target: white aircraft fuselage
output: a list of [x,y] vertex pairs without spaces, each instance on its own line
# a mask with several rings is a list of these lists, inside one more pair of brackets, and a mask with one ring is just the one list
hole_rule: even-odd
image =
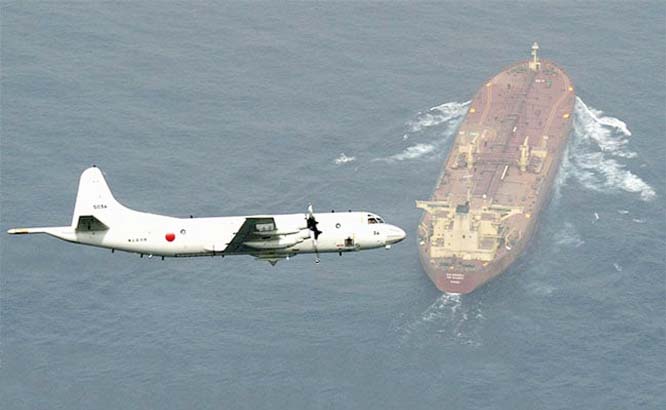
[[136,211],[125,207],[115,200],[99,168],[92,167],[85,170],[81,176],[73,218],[71,226],[35,228],[9,229],[9,234],[23,234],[44,233],[70,242],[151,256],[172,257],[251,255],[274,264],[279,260],[303,253],[339,253],[386,247],[405,239],[405,231],[395,226],[384,223],[382,218],[370,212],[345,212],[313,213],[311,207],[307,213],[278,215],[259,215],[232,217],[178,218]]

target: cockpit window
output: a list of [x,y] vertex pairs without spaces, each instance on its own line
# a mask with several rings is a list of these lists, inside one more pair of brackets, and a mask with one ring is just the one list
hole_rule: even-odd
[[379,222],[373,217],[369,217],[368,219],[368,223],[371,224],[375,224]]
[[384,223],[383,219],[381,217],[375,216],[370,216],[369,214],[368,219],[368,224],[379,224]]

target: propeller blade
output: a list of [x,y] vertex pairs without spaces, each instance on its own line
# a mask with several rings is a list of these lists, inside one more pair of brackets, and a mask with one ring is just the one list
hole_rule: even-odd
[[317,227],[318,223],[319,223],[315,218],[312,205],[311,202],[308,206],[308,215],[306,219],[307,224],[307,228],[312,232],[314,233],[314,239],[316,240],[322,232]]
[[319,253],[318,249],[317,242],[319,236],[322,232],[317,228],[318,222],[315,218],[312,203],[308,203],[308,213],[306,218],[307,226],[309,230],[309,234],[312,241],[314,250],[316,255],[315,259],[315,263],[320,263]]
[[320,259],[319,255],[317,239],[316,237],[317,235],[315,232],[311,231],[310,232],[310,237],[312,241],[316,257],[315,258],[315,263],[320,263]]

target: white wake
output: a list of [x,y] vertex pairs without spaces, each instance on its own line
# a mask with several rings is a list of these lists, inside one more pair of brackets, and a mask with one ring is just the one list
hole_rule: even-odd
[[398,333],[401,344],[413,346],[423,345],[432,343],[433,339],[437,339],[439,343],[463,344],[477,347],[482,345],[482,340],[479,333],[483,326],[485,319],[480,303],[468,306],[464,303],[461,295],[452,295],[442,294],[429,306],[422,313],[407,317],[401,317],[394,329]]
[[356,157],[352,156],[348,156],[344,154],[346,153],[341,153],[339,157],[334,160],[334,162],[336,165],[340,165],[355,161],[356,159]]
[[401,152],[391,156],[382,159],[389,162],[396,161],[400,161],[416,159],[428,154],[432,153],[435,149],[435,144],[428,144],[420,143],[415,145],[407,147]]
[[600,192],[612,193],[622,191],[638,194],[642,200],[649,201],[657,197],[654,189],[638,176],[627,169],[626,160],[636,157],[637,153],[628,148],[629,138],[632,134],[625,123],[620,119],[604,115],[601,111],[588,106],[577,96],[574,109],[574,131],[563,161],[557,189],[572,178],[586,188]]
[[572,247],[577,248],[581,246],[585,243],[577,231],[574,225],[569,222],[565,222],[559,231],[555,233],[554,238],[554,243],[559,246],[566,247]]
[[427,128],[439,125],[443,123],[463,117],[467,112],[471,100],[463,103],[455,102],[449,102],[430,108],[426,113],[418,113],[416,119],[412,120],[407,123],[411,133],[417,133]]
[[[379,158],[375,158],[374,161],[394,162],[399,161],[413,160],[421,158],[429,158],[434,155],[438,154],[447,141],[453,136],[464,118],[470,104],[470,100],[462,103],[458,102],[448,102],[431,108],[427,111],[423,113],[418,113],[414,119],[409,121],[405,124],[407,130],[403,135],[402,140],[418,139],[419,142],[405,147],[398,153],[385,157]],[[424,138],[430,141],[423,142]]]

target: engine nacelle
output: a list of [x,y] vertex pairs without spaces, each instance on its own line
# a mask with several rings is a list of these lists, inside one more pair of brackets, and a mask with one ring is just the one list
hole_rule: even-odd
[[244,242],[244,245],[252,248],[261,250],[282,249],[288,248],[292,246],[296,245],[302,242],[307,238],[309,238],[309,234],[304,234],[299,232],[299,233],[292,234],[279,237],[274,239],[262,240],[255,240]]

